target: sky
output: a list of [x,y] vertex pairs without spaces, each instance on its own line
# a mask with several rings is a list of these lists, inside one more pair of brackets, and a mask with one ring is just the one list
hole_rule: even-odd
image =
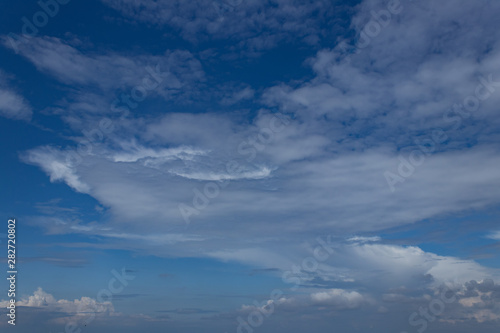
[[27,0],[20,2],[2,2],[0,26],[0,128],[2,164],[0,200],[2,265],[7,273],[8,219],[16,219],[16,325],[9,324],[9,280],[0,283],[1,332],[157,332],[258,333],[347,332],[401,333],[498,332],[500,321],[500,149],[500,20],[500,2],[493,0],[91,0]]

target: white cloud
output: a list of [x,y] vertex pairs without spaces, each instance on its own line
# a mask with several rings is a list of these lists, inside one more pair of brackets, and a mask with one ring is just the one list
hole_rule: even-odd
[[31,120],[33,112],[31,107],[24,97],[23,97],[11,88],[8,83],[8,78],[6,74],[0,71],[0,116],[2,116],[10,119],[23,120]]
[[181,146],[179,147],[164,149],[158,149],[146,148],[135,143],[131,145],[122,144],[123,151],[119,152],[111,153],[109,157],[113,162],[122,162],[127,163],[140,162],[143,166],[153,168],[159,170],[188,179],[212,181],[247,179],[262,179],[270,176],[273,170],[269,167],[256,165],[249,167],[245,170],[236,171],[231,173],[224,171],[213,170],[211,165],[215,159],[210,157],[212,151]]
[[[421,278],[428,277],[428,283],[436,287],[448,282],[463,284],[472,280],[481,280],[487,277],[492,278],[499,279],[500,275],[498,271],[484,267],[474,261],[448,256],[441,256],[430,252],[426,252],[417,247],[405,247],[393,245],[379,244],[364,244],[360,245],[353,245],[347,249],[347,256],[353,261],[352,268],[357,279],[374,279],[373,283],[378,283],[389,288],[396,283],[400,283],[415,284],[422,283]],[[378,272],[369,276],[358,276],[366,273],[367,271]]]
[[320,292],[314,293],[310,296],[313,302],[319,304],[323,304],[333,306],[338,309],[353,309],[358,307],[362,305],[365,301],[364,297],[359,293],[355,291],[349,291],[341,289],[331,289],[331,290]]
[[182,147],[156,150],[151,148],[139,147],[136,146],[133,152],[123,152],[114,154],[112,158],[114,162],[135,162],[141,159],[148,159],[143,164],[149,165],[153,164],[154,166],[156,160],[166,161],[178,159],[182,159],[192,160],[194,156],[205,155],[208,153],[198,149],[194,149],[187,147]]
[[[280,163],[281,157],[274,162],[274,155],[269,155],[267,149],[273,146],[273,141],[256,158],[253,164],[237,159],[244,170],[229,178],[225,169],[226,163],[234,158],[230,153],[237,150],[238,143],[246,139],[247,131],[239,136],[234,134],[233,144],[217,147],[218,138],[208,139],[203,145],[192,132],[193,142],[198,142],[188,152],[205,152],[200,154],[183,153],[172,148],[145,148],[141,150],[116,150],[105,146],[95,147],[91,155],[83,156],[83,162],[76,167],[65,166],[65,151],[43,147],[30,151],[24,157],[27,162],[40,166],[55,181],[63,181],[76,190],[91,195],[111,211],[114,218],[108,223],[118,235],[125,226],[142,234],[169,233],[185,224],[177,205],[182,204],[192,206],[197,193],[203,193],[205,184],[222,179],[231,179],[224,187],[218,181],[219,194],[204,203],[199,198],[198,205],[206,204],[192,220],[197,226],[196,234],[204,234],[207,239],[203,243],[207,252],[216,252],[222,249],[240,249],[253,239],[264,240],[258,245],[273,252],[280,242],[273,243],[274,239],[301,239],[338,230],[350,234],[370,232],[471,209],[480,209],[494,204],[500,200],[495,190],[500,184],[497,168],[500,158],[491,147],[475,147],[466,151],[441,153],[430,157],[414,174],[398,187],[396,195],[390,191],[383,176],[384,171],[397,168],[399,162],[396,156],[382,150],[374,150],[315,160]],[[352,243],[373,242],[376,238],[351,238]],[[139,230],[135,222],[139,219],[143,221]],[[173,147],[167,140],[164,147]],[[224,240],[213,241],[222,236]]]
[[43,169],[50,177],[51,182],[62,181],[78,192],[87,193],[90,191],[90,186],[80,180],[80,176],[78,176],[77,171],[69,165],[66,156],[63,152],[51,147],[46,146],[28,152],[22,155],[22,159],[27,163],[37,165]]
[[368,242],[377,242],[381,240],[382,239],[378,236],[367,237],[361,236],[354,236],[347,239],[348,242],[359,242],[363,243]]
[[[116,53],[101,54],[89,53],[84,53],[60,39],[52,37],[35,37],[30,39],[29,43],[19,44],[19,53],[33,63],[40,71],[50,74],[62,82],[75,85],[98,87],[107,92],[114,89],[139,87],[159,86],[153,89],[148,89],[150,93],[156,92],[166,98],[178,93],[188,84],[204,80],[204,72],[199,61],[188,51],[178,50],[169,50],[160,56],[143,55],[127,56]],[[7,38],[3,38],[4,46],[11,47]]]
[[[114,308],[111,302],[98,302],[94,299],[87,297],[83,297],[80,299],[76,299],[72,301],[61,299],[57,300],[50,294],[44,291],[39,287],[32,296],[22,299],[16,301],[16,306],[39,308],[45,311],[60,312],[72,315],[73,316],[87,316],[89,311],[91,311],[95,314],[101,314],[114,315]],[[4,308],[8,306],[9,302],[8,300],[6,301],[0,301],[0,307]]]
[[[448,1],[421,1],[402,5],[404,11],[392,18],[390,25],[382,29],[380,34],[372,38],[369,46],[360,50],[359,54],[345,53],[340,46],[322,50],[309,62],[315,72],[316,77],[299,85],[295,82],[278,85],[267,90],[263,98],[270,105],[289,110],[294,110],[303,121],[315,126],[317,133],[324,129],[332,140],[331,148],[341,151],[360,150],[375,146],[383,145],[392,149],[407,149],[415,145],[414,140],[428,137],[435,128],[449,129],[457,122],[444,120],[443,116],[457,103],[462,103],[467,96],[473,95],[480,82],[479,76],[487,77],[491,74],[496,83],[495,90],[469,118],[462,120],[463,129],[448,131],[449,141],[437,149],[452,149],[464,146],[472,137],[480,142],[496,141],[495,130],[499,124],[496,115],[496,106],[500,100],[500,74],[499,70],[500,48],[498,26],[493,14],[500,4],[491,2],[485,8],[468,1],[459,2],[464,6]],[[372,18],[372,12],[386,8],[387,1],[363,1],[353,19],[353,27],[358,34]],[[488,23],[483,27],[476,24],[480,20]],[[350,62],[342,61],[348,57]]]
[[124,239],[140,240],[150,244],[156,245],[167,244],[167,245],[174,244],[181,242],[198,241],[198,242],[203,240],[203,237],[199,236],[191,235],[188,236],[180,234],[163,234],[141,235],[136,234],[116,233],[102,233],[101,236],[108,237]]
[[363,306],[371,304],[374,302],[369,298],[356,291],[352,291],[341,289],[326,289],[314,292],[310,294],[298,294],[298,295],[278,297],[274,299],[269,299],[263,302],[258,302],[254,301],[253,305],[243,304],[239,312],[248,313],[256,311],[280,315],[286,314],[290,314],[294,315],[299,314],[302,316],[310,311],[303,311],[306,309],[314,311],[316,314],[327,313],[331,315],[333,311],[340,311],[358,309]]
[[220,103],[224,105],[230,105],[235,104],[243,100],[253,99],[255,91],[251,88],[249,87],[245,87],[245,88],[233,93],[229,96],[223,97]]
[[251,179],[263,179],[269,177],[271,174],[272,170],[267,167],[263,166],[259,167],[255,170],[244,171],[237,174],[205,172],[196,172],[188,173],[173,171],[169,171],[174,174],[185,178],[197,180],[214,181],[230,180]]
[[279,306],[281,309],[283,306],[287,306],[288,308],[292,308],[297,305],[296,302],[297,302],[296,298],[292,298],[282,297],[275,300],[269,300],[265,301],[261,306],[243,304],[241,307],[240,311],[248,313],[255,311],[268,312],[274,312],[274,310],[275,306]]
[[491,233],[487,236],[487,237],[494,240],[500,240],[500,231],[495,231]]
[[[260,130],[269,126],[271,114],[263,109],[250,121],[233,113],[170,113],[145,119],[132,119],[75,167],[65,166],[65,151],[40,147],[27,152],[25,160],[42,168],[53,181],[63,181],[77,191],[89,194],[109,210],[108,230],[83,228],[70,230],[109,237],[116,248],[135,249],[161,256],[202,256],[287,271],[313,254],[304,242],[320,234],[337,233],[342,240],[331,257],[313,272],[304,272],[303,287],[322,287],[322,291],[308,292],[309,301],[341,308],[355,308],[363,304],[362,288],[385,294],[387,300],[408,300],[409,296],[386,290],[403,286],[409,293],[450,281],[459,284],[488,277],[498,281],[498,271],[469,260],[427,252],[416,246],[407,247],[382,243],[379,237],[353,236],[345,241],[345,235],[372,234],[384,229],[452,216],[457,213],[488,209],[500,203],[500,186],[498,138],[500,88],[454,131],[442,117],[452,106],[474,92],[479,82],[478,75],[493,73],[494,81],[500,81],[500,41],[496,1],[484,6],[465,1],[421,1],[405,5],[404,11],[358,55],[353,55],[350,62],[338,61],[347,56],[338,48],[322,50],[309,61],[314,77],[304,82],[281,83],[267,89],[261,101],[266,105],[292,114],[291,121],[251,158],[238,150],[241,143],[255,142]],[[42,70],[65,82],[78,85],[97,85],[106,90],[119,84],[133,85],[142,74],[143,66],[156,63],[158,57],[127,57],[115,54],[85,54],[57,39],[41,38],[21,52]],[[189,40],[205,30],[222,37],[234,32],[245,42],[259,50],[287,37],[272,35],[256,40],[244,34],[251,22],[263,22],[275,27],[265,12],[258,18],[253,11],[261,6],[252,1],[238,13],[226,17],[224,22],[242,30],[218,29],[207,13],[188,23],[187,17],[207,9],[212,2],[145,2],[109,0],[109,4],[130,16],[150,22],[176,26]],[[449,140],[440,144],[392,194],[384,177],[386,171],[397,173],[400,155],[407,159],[417,140],[429,138],[436,127],[445,129]],[[358,33],[370,18],[370,10],[385,7],[386,1],[365,1],[359,5],[352,26]],[[294,26],[316,3],[303,10],[280,1],[276,10],[291,14],[286,32],[303,29],[302,23]],[[198,62],[189,54],[165,55],[180,61],[191,59],[191,65],[182,70],[188,83],[203,76]],[[231,180],[217,195],[205,201],[196,198],[212,180]],[[193,218],[192,229],[185,230],[178,204],[203,206]],[[245,88],[221,102],[228,105],[253,96],[253,88]],[[229,176],[224,167],[233,159],[244,167],[236,176]],[[480,305],[476,296],[469,296],[460,304],[469,309]],[[82,109],[95,110],[90,102],[82,98]],[[492,318],[481,308],[476,319]],[[170,88],[180,90],[182,83],[172,80]],[[340,283],[353,285],[347,289],[333,288]],[[137,144],[129,144],[128,137],[137,137]],[[252,20],[241,21],[249,15],[254,15]],[[110,76],[95,75],[102,70]],[[496,231],[489,237],[499,239]],[[193,77],[186,73],[195,68]]]
[[284,268],[291,265],[293,262],[289,257],[259,248],[242,248],[238,249],[219,250],[207,253],[207,256],[224,261],[230,261],[241,262],[258,267],[264,267],[273,268],[277,267]]
[[0,115],[1,115],[7,118],[16,119],[31,120],[32,112],[31,108],[23,97],[8,89],[0,88]]

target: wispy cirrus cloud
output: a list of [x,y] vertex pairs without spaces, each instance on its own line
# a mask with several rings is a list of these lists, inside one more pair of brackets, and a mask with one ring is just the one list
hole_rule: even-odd
[[[126,16],[139,21],[146,22],[161,26],[168,26],[179,32],[181,36],[187,40],[194,42],[202,41],[208,38],[223,39],[229,39],[239,41],[236,47],[258,51],[275,47],[278,43],[294,39],[299,39],[308,44],[315,44],[324,35],[330,32],[329,29],[340,29],[338,23],[343,16],[335,14],[345,10],[345,6],[340,3],[328,1],[266,1],[262,2],[249,0],[224,1],[198,0],[188,3],[180,1],[155,1],[105,0],[103,2]],[[254,27],[259,27],[258,32]]]
[[494,240],[500,240],[500,231],[497,231],[490,233],[487,237]]
[[[161,79],[161,88],[155,90],[165,97],[178,93],[181,89],[185,89],[186,84],[204,80],[204,72],[199,61],[188,51],[180,50],[168,50],[162,55],[138,55],[132,56],[111,52],[105,53],[83,52],[65,41],[54,37],[38,37],[30,39],[30,43],[22,44],[19,48],[19,53],[35,65],[39,70],[52,76],[64,83],[72,85],[83,86],[87,88],[98,87],[105,91],[128,88],[140,85],[147,75],[155,75]],[[2,40],[5,47],[10,48],[10,43],[4,37]]]
[[32,108],[27,100],[22,96],[14,89],[10,85],[8,76],[4,72],[0,71],[0,115],[6,118],[18,120],[31,120],[33,113]]

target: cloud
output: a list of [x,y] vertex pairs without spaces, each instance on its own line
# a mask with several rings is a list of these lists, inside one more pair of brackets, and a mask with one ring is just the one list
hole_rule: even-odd
[[[436,4],[421,2],[407,5],[399,17],[372,42],[368,48],[347,63],[340,60],[347,55],[337,48],[322,50],[308,62],[314,76],[310,79],[278,84],[266,90],[260,102],[293,115],[293,120],[264,145],[253,147],[262,129],[269,128],[271,113],[263,108],[250,120],[231,114],[199,113],[172,113],[131,120],[124,124],[99,147],[95,147],[79,166],[67,166],[65,150],[46,147],[34,148],[22,156],[25,161],[38,166],[54,181],[63,181],[76,191],[89,194],[110,210],[117,233],[138,218],[146,221],[145,232],[157,230],[162,233],[182,222],[178,204],[192,204],[195,196],[209,181],[232,180],[196,217],[207,237],[234,236],[229,226],[234,225],[233,216],[243,216],[238,222],[239,233],[258,238],[261,229],[269,239],[286,231],[292,240],[306,228],[309,236],[333,229],[340,233],[352,234],[375,231],[474,209],[483,209],[498,204],[498,150],[495,145],[497,118],[495,114],[497,94],[484,101],[469,125],[463,118],[461,130],[446,131],[447,141],[436,148],[404,183],[398,184],[397,195],[391,192],[383,175],[386,171],[397,172],[402,157],[408,159],[416,141],[428,138],[436,126],[447,126],[442,117],[447,108],[474,91],[479,81],[477,75],[492,73],[499,58],[496,21],[490,10],[465,2],[463,7],[451,5],[447,1]],[[167,52],[164,56],[125,56],[110,52],[105,55],[80,51],[58,38],[34,38],[19,51],[40,69],[69,84],[99,86],[104,89],[119,85],[131,86],[145,72],[144,67],[163,57],[166,62],[194,64],[179,70],[194,80],[200,78],[199,63],[184,51]],[[198,9],[194,3],[176,4],[153,2],[111,1],[110,5],[132,16],[163,24],[176,24],[171,8],[190,14],[212,5],[207,2]],[[371,15],[369,9],[386,4],[382,2],[366,2],[361,5],[353,18],[353,29],[359,33]],[[483,48],[476,48],[478,28],[472,24],[483,14],[491,49],[487,54]],[[300,5],[277,2],[275,10],[293,14],[291,20],[301,19]],[[427,9],[432,11],[432,27],[445,27],[449,38],[436,36],[438,30],[419,25],[429,19]],[[230,176],[225,169],[230,160],[237,160],[243,168],[234,176]],[[472,33],[457,34],[448,29],[460,17],[467,17],[459,28],[465,32],[472,28]],[[471,50],[471,54],[455,55],[459,44]],[[261,5],[246,1],[241,8],[245,11]],[[418,57],[407,50],[413,42],[420,52]],[[308,9],[322,5],[307,2]],[[130,144],[130,137],[137,137],[137,144]],[[411,28],[422,33],[411,34]],[[222,251],[212,247],[211,252]]]
[[[15,322],[22,327],[27,325],[34,324],[39,328],[44,327],[48,330],[56,327],[60,330],[64,331],[65,327],[75,327],[77,330],[86,326],[92,326],[94,330],[101,332],[102,327],[120,327],[122,324],[124,328],[138,322],[145,324],[149,322],[163,322],[168,318],[156,318],[142,314],[125,314],[120,312],[116,312],[112,303],[108,301],[101,302],[89,297],[83,297],[73,300],[57,299],[52,295],[39,287],[32,295],[25,298],[17,298],[16,303],[17,311],[23,313],[24,322]],[[120,294],[113,295],[113,299],[120,300],[142,296],[141,294]],[[0,301],[0,305],[2,314],[7,312],[6,309],[11,301],[7,300],[5,301]]]
[[[273,314],[277,316],[303,316],[313,314],[319,317],[327,315],[331,315],[337,312],[341,311],[358,309],[373,302],[370,298],[355,291],[351,291],[337,288],[335,289],[325,289],[321,291],[317,291],[310,294],[276,297],[263,301],[254,301],[252,305],[243,304],[237,313],[246,315],[251,313],[260,312],[266,314]],[[281,317],[279,320],[283,320]]]
[[[39,165],[50,177],[52,181],[63,181],[79,192],[89,193],[104,205],[120,211],[127,211],[131,204],[135,207],[133,215],[145,217],[149,212],[156,211],[172,221],[183,221],[177,207],[181,203],[192,205],[194,190],[200,186],[199,180],[231,179],[236,181],[224,188],[217,185],[224,196],[213,198],[205,211],[197,219],[224,228],[226,217],[241,211],[248,211],[244,218],[250,223],[263,224],[273,215],[273,225],[278,231],[280,225],[301,225],[302,217],[307,215],[315,226],[317,232],[333,226],[347,232],[373,231],[474,208],[489,207],[500,200],[492,189],[500,183],[496,167],[499,162],[498,154],[493,147],[475,147],[459,152],[448,152],[432,156],[406,182],[399,185],[397,197],[391,192],[383,175],[385,171],[397,169],[400,162],[395,155],[375,149],[361,153],[352,153],[339,157],[324,158],[313,161],[282,164],[272,161],[276,157],[263,151],[256,163],[238,162],[243,168],[236,178],[227,176],[226,165],[232,159],[219,150],[191,161],[183,159],[170,162],[156,157],[146,157],[142,160],[126,162],[113,162],[109,156],[138,156],[119,153],[100,148],[84,158],[82,164],[70,168],[66,163],[65,152],[54,148],[43,147],[29,151],[23,159],[31,164]],[[176,195],[162,190],[178,183]],[[154,180],[150,178],[152,165],[159,170]],[[261,205],[258,211],[251,211],[248,202]],[[279,217],[278,212],[287,212],[295,216],[290,218]],[[157,220],[149,220],[147,224],[156,225]],[[432,191],[436,186],[440,188],[440,192]],[[403,202],[413,202],[410,207]],[[217,222],[211,219],[218,215]],[[261,179],[262,183],[251,183]],[[334,220],[327,216],[338,216]],[[264,200],[273,204],[263,204]],[[281,191],[271,190],[278,187]]]
[[446,321],[454,323],[462,323],[469,320],[477,321],[477,323],[492,322],[496,322],[500,321],[500,307],[498,302],[500,298],[500,285],[489,278],[483,280],[472,280],[464,284],[463,288],[456,293],[457,302],[455,311],[446,314]]
[[[61,299],[57,300],[50,294],[44,291],[39,287],[33,294],[27,298],[21,299],[16,301],[16,306],[38,308],[44,311],[59,312],[68,314],[72,316],[80,316],[87,315],[87,311],[92,311],[96,314],[101,314],[114,315],[114,310],[113,305],[109,302],[100,302],[88,297],[83,297],[80,299],[76,299],[72,301]],[[10,301],[1,301],[0,304],[2,308],[7,307]]]
[[11,90],[5,89],[0,88],[0,114],[6,118],[15,119],[30,120],[32,115],[32,111],[30,106],[27,103],[24,98],[17,94]]
[[377,236],[368,237],[360,236],[354,236],[347,239],[348,242],[359,242],[363,243],[368,242],[377,242],[381,240],[381,238]]
[[192,2],[170,1],[103,0],[104,3],[133,19],[161,26],[168,26],[179,32],[184,39],[194,42],[205,40],[209,38],[220,39],[232,39],[241,43],[235,43],[237,47],[253,50],[259,50],[272,48],[281,41],[293,38],[309,44],[317,43],[320,37],[334,27],[339,28],[334,24],[341,19],[339,15],[334,15],[340,10],[341,6],[329,1],[248,1],[244,0],[228,1],[197,0]]
[[[500,75],[499,68],[500,48],[495,20],[490,10],[498,7],[497,2],[489,9],[465,2],[459,7],[449,1],[435,2],[404,3],[402,12],[391,20],[389,25],[381,30],[380,34],[370,39],[371,43],[356,54],[344,50],[340,43],[330,49],[322,49],[308,62],[316,74],[314,78],[298,85],[294,82],[278,85],[267,90],[263,98],[269,105],[294,110],[303,121],[315,126],[317,131],[324,129],[332,140],[332,148],[340,151],[361,150],[380,145],[405,151],[427,137],[437,128],[448,130],[449,140],[437,149],[461,149],[472,139],[478,143],[494,141],[497,136],[498,120],[495,116],[496,105],[500,99]],[[465,98],[484,88],[476,89],[490,74],[496,83],[491,95],[486,92],[478,110],[459,117],[455,105],[463,104]],[[372,17],[372,13],[385,8],[387,1],[363,1],[352,19],[352,26],[358,37]],[[479,19],[493,24],[483,29],[476,24]],[[428,16],[429,12],[436,14],[431,20]],[[356,44],[354,40],[346,40],[350,44]]]
[[299,301],[297,298],[289,297],[280,297],[276,299],[270,299],[265,301],[260,305],[256,304],[252,305],[243,304],[240,309],[240,312],[247,313],[256,311],[261,312],[268,312],[270,308],[272,308],[275,306],[285,307],[290,310],[296,310],[299,305]]
[[[209,158],[204,158],[210,155],[210,151],[181,146],[176,148],[162,149],[157,150],[140,146],[134,144],[125,151],[113,154],[110,158],[115,162],[119,162],[130,163],[139,161],[144,166],[167,172],[184,178],[198,180],[209,180],[213,181],[243,179],[259,179],[269,177],[272,171],[271,169],[265,166],[255,166],[250,170],[243,170],[239,172],[220,172],[208,170],[205,171],[205,166],[213,161]],[[182,161],[182,167],[178,162]]]
[[135,162],[141,159],[145,159],[144,164],[146,165],[157,164],[153,162],[157,161],[155,160],[166,161],[178,159],[185,160],[191,160],[195,157],[201,155],[206,155],[206,151],[200,150],[192,149],[188,147],[182,147],[166,149],[156,150],[150,148],[140,147],[135,147],[134,151],[130,152],[124,152],[115,154],[112,158],[114,162]]
[[497,231],[490,233],[487,237],[494,240],[500,240],[500,231]]
[[[401,281],[413,287],[420,285],[431,285],[436,287],[450,281],[463,284],[474,279],[480,280],[488,277],[497,279],[500,277],[498,271],[484,267],[474,261],[448,256],[441,256],[430,252],[426,252],[417,247],[407,247],[383,244],[364,244],[347,247],[347,256],[354,261],[353,270],[355,279],[374,279],[373,283],[377,283],[388,288]],[[359,276],[368,271],[372,272],[370,276]]]
[[[422,35],[411,35],[422,50],[430,48],[436,37],[435,30],[417,26],[429,15],[421,7],[408,4],[398,20],[394,20],[364,51],[347,63],[336,60],[344,55],[337,49],[324,49],[308,62],[316,77],[301,83],[279,84],[266,90],[262,102],[293,114],[295,119],[262,148],[251,163],[244,162],[250,156],[238,153],[257,137],[259,129],[269,127],[269,114],[263,111],[249,123],[233,115],[206,113],[170,113],[148,121],[134,120],[106,145],[93,151],[79,167],[69,169],[52,162],[62,160],[56,151],[49,157],[43,149],[31,151],[31,161],[40,166],[55,180],[62,180],[78,191],[90,194],[122,219],[121,224],[138,217],[148,221],[148,230],[165,227],[163,222],[183,223],[177,207],[183,203],[192,205],[196,188],[205,186],[201,181],[231,180],[230,185],[221,191],[196,218],[205,231],[218,235],[232,225],[231,216],[243,215],[245,219],[238,224],[241,232],[259,236],[249,226],[258,226],[272,237],[284,230],[291,230],[291,239],[307,224],[311,235],[333,228],[339,232],[354,233],[377,230],[443,216],[470,209],[482,209],[497,204],[500,199],[494,190],[500,180],[497,176],[498,152],[493,144],[497,119],[494,115],[496,95],[485,101],[474,115],[475,121],[456,131],[446,131],[449,140],[436,148],[404,183],[398,184],[397,195],[392,194],[383,176],[386,171],[396,172],[400,163],[399,155],[407,159],[417,140],[425,140],[436,126],[449,126],[441,120],[446,109],[473,92],[479,81],[476,74],[489,74],[500,57],[492,36],[492,50],[476,61],[480,52],[458,58],[453,51],[457,45],[476,45],[472,34],[450,34],[451,41],[439,39],[450,48],[440,47],[441,53],[424,52],[417,58],[406,58],[408,45],[393,42],[413,28],[423,30]],[[467,18],[463,28],[477,29],[470,22],[483,12],[469,4],[452,10],[447,3],[428,5],[437,18],[443,15],[445,27],[471,9],[471,19]],[[111,4],[133,15],[176,15],[162,10],[165,3],[145,3],[141,10],[136,3],[116,1]],[[370,15],[369,8],[378,8],[382,1],[362,4],[353,19],[353,28],[359,32]],[[84,55],[67,45],[62,50],[86,59],[83,63],[96,61],[105,64],[109,56]],[[234,158],[244,166],[236,177],[230,177],[225,170],[225,164]],[[116,149],[131,136],[137,137],[137,148]],[[43,40],[51,45],[63,45],[59,40]],[[175,195],[163,189],[177,188]],[[159,171],[151,180],[152,167]],[[488,12],[485,20],[495,22]]]
[[[357,55],[331,44],[306,61],[309,74],[286,82],[268,83],[261,94],[243,83],[216,95],[218,104],[228,108],[230,112],[187,110],[162,114],[152,112],[115,124],[118,129],[85,155],[79,165],[66,164],[66,149],[41,146],[23,153],[23,161],[38,166],[54,181],[63,182],[76,191],[90,195],[108,210],[108,219],[94,225],[54,218],[46,220],[46,230],[97,236],[94,244],[70,244],[76,246],[115,248],[168,257],[206,257],[245,264],[277,276],[296,270],[302,296],[288,295],[281,300],[283,307],[301,309],[304,304],[327,309],[357,309],[374,299],[378,309],[428,303],[438,286],[447,282],[461,287],[471,281],[499,281],[499,270],[461,257],[430,252],[423,247],[393,245],[390,240],[373,235],[390,228],[446,219],[468,212],[485,211],[500,204],[498,125],[500,43],[496,1],[480,6],[468,1],[405,2],[403,11]],[[327,15],[332,7],[325,2],[278,2],[268,11],[259,11],[262,5],[252,1],[244,2],[221,20],[209,9],[213,2],[176,2],[109,0],[107,4],[132,18],[178,29],[187,40],[203,39],[201,34],[238,41],[236,51],[246,47],[257,50],[273,47],[295,34],[297,28],[305,32],[298,37],[314,42],[322,30],[319,23],[305,30],[304,16]],[[160,56],[87,53],[55,38],[39,38],[19,51],[40,69],[66,84],[81,87],[97,86],[102,91],[134,86],[149,66],[171,64],[174,78],[165,76],[168,86],[158,94],[183,93],[195,81],[205,78],[201,65],[191,53],[171,51]],[[458,315],[443,320],[462,318],[484,322],[496,320],[498,312],[494,305],[496,289],[466,293],[454,306]],[[303,261],[315,254],[311,243],[318,235],[337,234],[332,255],[312,271],[303,268]],[[386,1],[364,1],[357,6],[352,22],[353,43],[373,16],[371,11],[385,8]],[[387,171],[397,174],[415,149],[427,149],[424,158],[392,192],[384,176]],[[494,89],[475,112],[452,106],[477,93]],[[98,114],[102,101],[89,94],[78,99],[80,109]],[[196,211],[187,230],[178,205],[187,204]],[[269,134],[274,114],[275,109],[284,118],[279,130]],[[227,162],[236,161],[241,168],[236,174],[227,172]],[[249,31],[260,24],[270,29],[259,37]],[[240,100],[252,105],[248,114],[234,107]],[[90,124],[86,118],[74,114],[68,123]],[[437,144],[430,141],[438,130],[446,138]],[[258,308],[250,305],[242,309],[250,312]],[[489,237],[498,240],[496,230]]]
[[251,88],[250,87],[246,87],[232,94],[232,95],[225,97],[220,101],[221,104],[226,105],[232,105],[244,100],[252,99],[254,96],[255,91]]
[[102,233],[101,236],[108,237],[123,239],[127,239],[140,240],[145,242],[145,243],[157,245],[160,244],[174,244],[179,242],[194,241],[202,241],[204,237],[196,236],[189,236],[178,234],[165,234],[143,235],[120,233],[121,234],[107,233]]
[[27,163],[37,165],[43,169],[50,177],[51,182],[64,181],[69,186],[78,192],[87,193],[90,191],[90,186],[82,182],[76,172],[67,162],[66,155],[62,152],[52,147],[46,146],[28,152],[20,157]]
[[285,256],[277,254],[271,253],[263,249],[257,248],[244,248],[242,249],[238,249],[224,250],[216,251],[208,253],[208,256],[224,261],[233,261],[242,262],[258,267],[266,267],[275,265],[279,263],[279,267],[285,267],[286,263],[291,264],[291,260]]
[[316,304],[327,305],[335,307],[337,309],[353,309],[358,307],[362,305],[365,301],[364,297],[359,293],[355,291],[348,291],[340,289],[332,289],[327,291],[314,293],[310,295],[312,301]]
[[172,313],[182,315],[183,315],[204,314],[217,312],[215,311],[207,310],[196,308],[177,308],[179,309],[171,310],[167,310],[159,311],[157,312]]
[[36,262],[38,261],[47,263],[62,267],[83,267],[88,264],[88,260],[79,258],[73,258],[47,257],[25,257],[20,260],[20,262]]
[[[33,63],[39,70],[52,76],[64,83],[84,87],[91,92],[95,86],[108,93],[113,90],[140,87],[158,86],[152,90],[164,97],[168,98],[178,93],[189,84],[204,80],[204,72],[199,61],[188,51],[180,50],[168,50],[162,55],[157,56],[147,55],[126,56],[116,53],[110,52],[106,54],[84,53],[61,39],[53,37],[38,37],[30,39],[30,42],[19,45],[19,53]],[[4,46],[11,47],[9,41],[4,36],[3,41]]]
[[20,95],[14,90],[10,87],[7,80],[7,76],[0,70],[0,115],[6,118],[18,120],[31,120],[33,113],[32,108],[26,100],[25,98]]

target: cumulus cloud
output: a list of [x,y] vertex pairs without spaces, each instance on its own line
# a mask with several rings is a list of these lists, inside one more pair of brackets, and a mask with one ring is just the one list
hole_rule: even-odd
[[358,307],[362,305],[365,301],[364,297],[359,293],[355,291],[349,291],[341,289],[333,289],[325,291],[311,294],[311,299],[315,304],[319,304],[332,306],[338,309],[353,309]]
[[[63,299],[56,300],[51,294],[44,291],[39,287],[33,294],[27,298],[21,299],[16,301],[16,306],[24,307],[39,308],[40,310],[54,312],[59,312],[74,316],[88,315],[88,311],[92,311],[96,314],[114,315],[114,308],[111,302],[99,302],[94,299],[87,297],[83,297],[80,299],[76,299],[72,301]],[[8,306],[9,301],[1,301],[0,306],[3,308]]]
[[[495,109],[500,99],[500,74],[498,65],[500,58],[500,46],[498,42],[498,30],[490,24],[487,33],[475,23],[479,20],[494,21],[492,12],[483,7],[464,1],[458,6],[447,1],[438,3],[420,2],[402,4],[403,9],[399,15],[393,15],[389,25],[381,29],[380,33],[370,39],[371,43],[357,54],[352,51],[345,51],[341,45],[320,51],[309,62],[317,76],[297,86],[296,82],[278,85],[267,90],[263,99],[270,105],[295,110],[306,123],[314,124],[317,132],[324,129],[332,140],[332,146],[339,151],[363,150],[382,145],[391,149],[409,152],[419,142],[426,141],[435,128],[445,129],[449,140],[435,150],[463,148],[471,139],[483,144],[496,139],[495,128],[499,127]],[[352,27],[359,36],[373,17],[371,13],[386,9],[387,1],[363,1],[353,19]],[[483,95],[478,110],[468,112],[459,108],[469,96],[475,98],[476,92]],[[348,44],[355,45],[356,40],[347,40]],[[433,18],[429,18],[428,12],[436,13]],[[489,2],[495,9],[499,4]]]
[[243,304],[238,312],[244,313],[259,312],[271,314],[275,312],[280,314],[287,313],[303,313],[304,308],[313,309],[320,312],[332,312],[357,309],[373,302],[370,298],[359,293],[359,292],[340,289],[327,289],[312,293],[309,295],[300,295],[277,297],[260,302],[255,301],[253,305]]
[[455,323],[463,323],[471,320],[479,323],[492,322],[496,322],[500,321],[500,307],[498,301],[500,297],[500,285],[489,278],[481,280],[471,280],[462,285],[460,289],[454,294],[456,302],[452,305],[455,305],[454,311],[447,312],[442,320],[448,322]]
[[[484,267],[474,261],[448,256],[441,256],[430,252],[426,252],[419,248],[411,246],[407,247],[383,244],[365,244],[361,245],[350,246],[347,251],[350,259],[356,262],[353,266],[357,279],[364,279],[371,278],[376,280],[376,282],[389,288],[400,281],[404,281],[414,287],[423,283],[432,286],[438,286],[444,283],[451,282],[463,284],[471,280],[475,279],[479,280],[488,277],[498,279],[500,276],[498,271]],[[378,269],[377,273],[371,273],[371,277],[366,277],[358,276],[367,270],[373,272]]]

